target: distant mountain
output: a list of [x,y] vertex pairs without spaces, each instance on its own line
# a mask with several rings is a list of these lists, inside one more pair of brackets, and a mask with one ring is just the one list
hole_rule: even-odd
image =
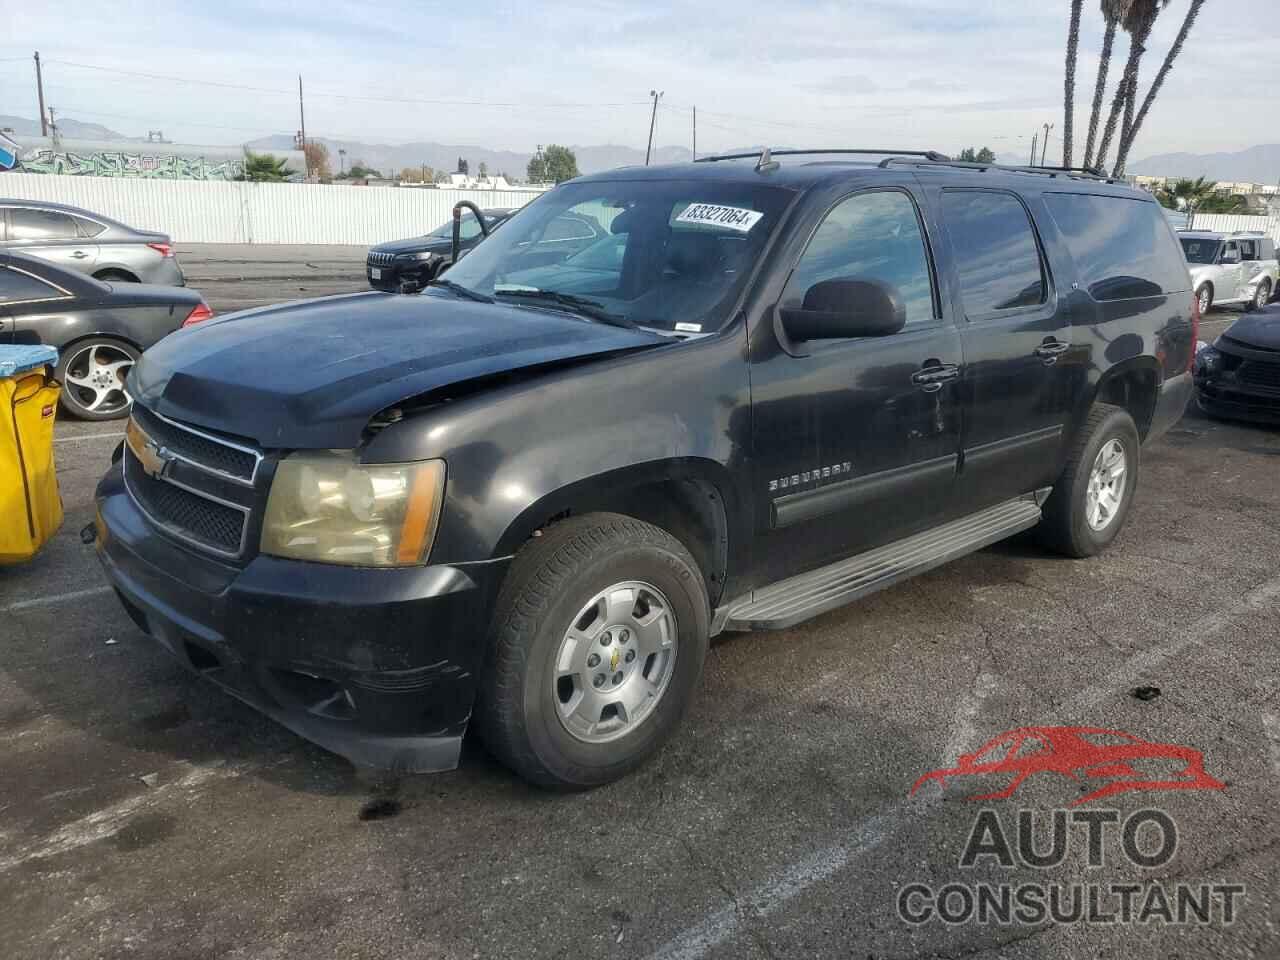
[[[62,136],[73,139],[104,140],[126,140],[143,138],[132,138],[99,124],[87,123],[67,118],[58,118],[57,123]],[[38,121],[22,117],[4,115],[0,115],[0,129],[8,127],[13,129],[15,136],[22,137],[40,136],[40,127]]]
[[[531,153],[497,150],[478,146],[419,142],[400,144],[375,144],[319,138],[308,138],[324,144],[330,155],[330,163],[334,173],[339,172],[339,149],[346,150],[345,167],[358,163],[378,170],[385,175],[392,175],[407,167],[429,166],[438,171],[453,172],[460,157],[467,160],[471,174],[477,174],[482,162],[491,174],[507,173],[516,178],[524,178]],[[618,145],[572,146],[580,172],[586,174],[644,162],[644,150]],[[248,142],[245,147],[256,152],[293,150],[293,137],[286,135],[274,135]],[[685,148],[668,146],[654,149],[654,162],[677,162],[690,159],[692,154]]]
[[1197,154],[1181,152],[1157,155],[1127,164],[1127,173],[1157,176],[1194,178],[1204,175],[1208,180],[1272,184],[1280,182],[1280,143],[1254,146],[1238,152]]

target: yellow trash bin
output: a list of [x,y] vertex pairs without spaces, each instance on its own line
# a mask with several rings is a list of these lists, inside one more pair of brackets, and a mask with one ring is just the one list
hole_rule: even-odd
[[61,526],[63,510],[55,472],[52,443],[60,386],[51,375],[58,354],[53,348],[42,346],[0,346],[0,565],[14,564],[30,559]]

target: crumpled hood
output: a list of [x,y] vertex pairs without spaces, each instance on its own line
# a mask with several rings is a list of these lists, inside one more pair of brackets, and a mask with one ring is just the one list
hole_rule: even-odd
[[1265,350],[1280,350],[1280,312],[1273,308],[1263,312],[1247,315],[1237,320],[1225,332],[1223,336],[1231,340],[1249,347]]
[[409,296],[370,292],[261,308],[223,316],[171,334],[146,352],[130,374],[130,394],[145,406],[165,416],[252,439],[267,448],[355,448],[369,419],[384,408],[431,390],[483,376],[575,358],[587,357],[672,342],[656,334],[603,325],[559,312],[502,303],[489,304],[460,300],[439,292]]

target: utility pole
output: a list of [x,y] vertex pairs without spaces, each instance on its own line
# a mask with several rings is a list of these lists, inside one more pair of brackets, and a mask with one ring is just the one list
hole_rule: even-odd
[[648,145],[646,151],[646,155],[645,166],[649,165],[650,161],[652,147],[654,128],[656,120],[656,109],[658,104],[658,100],[664,95],[664,91],[651,90],[650,95],[653,100]]
[[1030,166],[1035,166],[1036,150],[1038,143],[1039,134],[1038,133],[1033,136],[1031,147],[1029,163]]
[[692,109],[692,159],[696,160],[697,149],[696,148],[696,105]]
[[1040,165],[1045,166],[1045,159],[1047,152],[1047,145],[1049,137],[1049,131],[1054,128],[1054,124],[1046,122],[1043,126],[1044,130],[1044,139],[1041,148],[1041,158]]
[[304,164],[305,178],[309,178],[311,173],[309,158],[306,152],[307,142],[305,128],[305,116],[303,102],[303,88],[301,75],[299,73],[298,78],[301,142],[304,155]]
[[38,100],[41,129],[41,136],[44,137],[48,136],[48,126],[46,114],[42,78],[42,70],[39,52],[35,51],[34,58],[37,86]]

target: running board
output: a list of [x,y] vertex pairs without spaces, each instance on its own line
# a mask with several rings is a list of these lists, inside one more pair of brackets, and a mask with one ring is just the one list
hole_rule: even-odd
[[1032,527],[1041,519],[1040,499],[1035,495],[1002,503],[966,517],[818,569],[772,584],[717,610],[712,627],[712,636],[724,630],[757,630],[785,628],[854,601]]

